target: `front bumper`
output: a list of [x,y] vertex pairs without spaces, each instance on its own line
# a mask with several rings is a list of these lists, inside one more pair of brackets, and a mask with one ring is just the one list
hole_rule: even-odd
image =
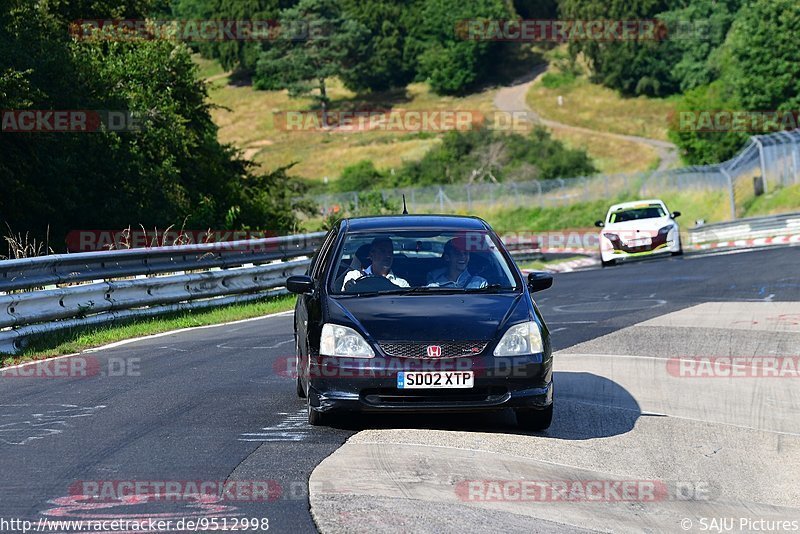
[[601,257],[603,261],[620,260],[665,254],[677,252],[681,250],[680,237],[677,231],[674,230],[665,235],[659,235],[651,236],[651,244],[646,246],[634,247],[630,247],[620,241],[613,242],[604,236],[601,237]]
[[[552,360],[549,356],[542,362],[541,355],[520,357],[496,358],[492,356],[452,358],[433,361],[404,358],[380,358],[355,362],[351,359],[313,358],[309,370],[309,402],[312,408],[322,412],[337,411],[380,412],[424,412],[487,411],[509,408],[544,408],[552,404]],[[474,384],[473,388],[447,389],[397,389],[397,372],[402,371],[438,371],[460,371],[469,370],[474,372]]]

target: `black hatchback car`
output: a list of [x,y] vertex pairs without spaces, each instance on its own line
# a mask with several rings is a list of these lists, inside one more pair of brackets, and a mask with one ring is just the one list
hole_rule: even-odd
[[439,412],[514,409],[520,427],[540,431],[550,426],[553,408],[552,358],[549,331],[530,294],[552,286],[552,276],[534,272],[525,280],[500,239],[485,221],[474,217],[426,215],[401,215],[343,219],[328,234],[304,276],[291,276],[286,288],[299,295],[294,313],[298,395],[307,398],[308,420],[311,425],[324,424],[332,414],[349,411],[376,412]]

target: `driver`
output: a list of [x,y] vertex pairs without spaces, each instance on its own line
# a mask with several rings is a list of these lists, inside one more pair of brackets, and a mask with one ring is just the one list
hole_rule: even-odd
[[392,273],[391,268],[393,261],[393,241],[388,237],[378,237],[372,240],[370,247],[368,257],[371,261],[371,265],[362,270],[352,270],[347,273],[343,282],[342,291],[346,291],[348,287],[363,277],[372,276],[382,276],[394,284],[400,287],[409,287],[409,283],[405,279],[397,277]]
[[446,263],[445,267],[428,272],[427,281],[429,287],[455,287],[473,289],[483,288],[488,285],[487,280],[479,276],[471,274],[467,269],[470,258],[470,253],[467,249],[466,238],[462,237],[457,237],[446,241],[442,257]]

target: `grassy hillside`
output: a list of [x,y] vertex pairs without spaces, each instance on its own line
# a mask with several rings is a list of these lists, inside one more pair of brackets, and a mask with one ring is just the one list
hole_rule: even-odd
[[[593,130],[645,137],[668,142],[667,133],[668,116],[675,110],[676,99],[660,99],[643,97],[631,98],[622,98],[617,92],[599,85],[589,82],[585,76],[574,76],[556,72],[545,73],[532,87],[526,98],[528,105],[543,117],[552,120]],[[558,96],[563,98],[563,105],[558,105]]]
[[[209,81],[210,100],[218,107],[212,115],[220,130],[220,140],[240,146],[246,157],[267,170],[298,161],[290,174],[321,182],[325,176],[334,181],[344,168],[365,159],[371,159],[380,170],[396,168],[406,161],[416,161],[441,139],[439,133],[393,132],[376,131],[349,133],[289,132],[276,129],[273,120],[273,112],[313,110],[311,99],[290,99],[285,91],[255,91],[249,85],[231,81],[215,61],[206,60],[196,56],[200,76]],[[328,88],[334,110],[368,109],[447,110],[474,110],[487,114],[494,112],[493,99],[497,89],[492,88],[464,97],[444,97],[433,94],[426,83],[411,84],[406,90],[380,93],[361,100],[334,80]],[[601,135],[558,131],[553,135],[572,148],[584,148],[594,160],[599,170],[605,173],[633,172],[653,168],[658,158],[651,148],[637,143],[607,139]]]

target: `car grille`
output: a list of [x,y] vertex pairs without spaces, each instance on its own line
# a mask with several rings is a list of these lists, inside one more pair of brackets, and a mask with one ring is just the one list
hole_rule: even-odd
[[[398,342],[380,343],[381,347],[386,354],[394,357],[426,359],[454,358],[480,355],[484,350],[488,343],[485,341],[461,341],[457,342]],[[427,348],[432,345],[436,345],[441,347],[441,355],[437,357],[429,357],[427,353]]]
[[507,401],[510,396],[509,390],[504,387],[478,387],[473,389],[421,390],[400,390],[393,388],[384,388],[362,391],[361,398],[365,403],[375,406],[418,406],[422,407],[451,406],[459,404],[474,405],[497,405]]

